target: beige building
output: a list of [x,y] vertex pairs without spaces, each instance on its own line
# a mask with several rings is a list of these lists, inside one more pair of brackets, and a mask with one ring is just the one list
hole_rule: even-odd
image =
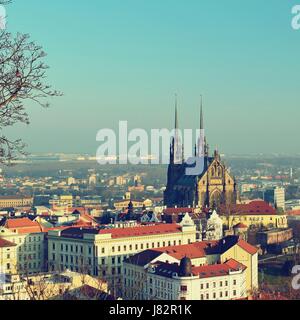
[[111,289],[122,288],[123,261],[130,256],[147,249],[163,247],[173,245],[178,245],[191,243],[196,241],[196,227],[191,219],[181,225],[173,224],[155,224],[145,226],[139,225],[135,227],[108,229],[86,228],[77,228],[71,227],[67,229],[49,231],[48,236],[48,253],[50,268],[62,270],[67,269],[78,272],[83,271],[92,275],[100,276],[108,281]]
[[28,207],[32,207],[33,205],[33,197],[27,197],[9,196],[1,196],[0,199],[0,208],[15,208]]
[[0,228],[0,237],[5,240],[15,244],[16,246],[16,266],[14,266],[20,274],[30,274],[39,273],[45,270],[46,253],[45,248],[45,234],[38,223],[34,222],[27,218],[21,218],[19,219],[11,219],[7,220],[5,226]]
[[127,200],[118,201],[114,203],[114,208],[115,206],[116,210],[122,211],[127,209],[130,203],[132,203],[133,208],[141,208],[145,206],[147,208],[149,208],[153,206],[153,204],[152,200],[148,199],[142,200],[135,200],[125,199]]
[[286,229],[288,226],[287,215],[284,213],[279,213],[272,207],[267,203],[263,201],[253,201],[246,204],[240,204],[229,206],[222,206],[220,209],[221,219],[222,217],[224,225],[228,228],[232,228],[236,225],[240,223],[244,224],[248,227],[254,227],[261,228],[259,227]]
[[16,251],[16,244],[6,240],[2,238],[0,238],[0,274],[12,274],[16,273],[17,259],[16,261],[17,256]]
[[[258,286],[258,280],[257,276],[258,272],[257,249],[237,237],[232,236],[224,238],[219,241],[209,241],[199,242],[187,245],[166,247],[158,249],[151,249],[135,255],[126,260],[124,264],[123,295],[125,299],[133,300],[137,299],[148,300],[221,300],[240,299],[248,297]],[[181,265],[188,262],[183,269]]]

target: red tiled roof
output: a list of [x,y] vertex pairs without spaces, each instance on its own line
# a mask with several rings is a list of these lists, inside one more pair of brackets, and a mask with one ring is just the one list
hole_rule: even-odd
[[233,259],[232,259],[223,264],[210,265],[197,267],[193,267],[192,270],[193,274],[197,276],[198,275],[202,278],[207,278],[228,275],[230,271],[234,271],[245,270],[246,268],[247,267]]
[[232,205],[228,208],[229,207],[221,206],[220,209],[222,214],[226,214],[230,210],[231,215],[232,214],[236,214],[261,215],[276,215],[276,210],[266,202],[262,200],[260,201],[253,201],[248,204],[240,204]]
[[16,219],[8,219],[5,224],[5,227],[16,232],[20,234],[25,233],[38,233],[42,232],[42,228],[39,224],[39,223],[32,221],[28,218],[20,218]]
[[247,252],[252,255],[256,254],[258,251],[259,250],[255,247],[251,245],[244,240],[239,240],[238,245],[239,246]]
[[288,211],[287,214],[291,216],[296,216],[300,215],[300,210],[290,210],[292,211]]
[[217,245],[219,241],[214,241],[206,242],[208,241],[204,241],[202,242],[198,242],[186,245],[172,246],[161,248],[154,249],[152,250],[164,253],[165,253],[175,258],[176,259],[180,260],[186,256],[187,256],[191,259],[193,259],[202,258],[206,256],[206,249],[211,246]]
[[241,223],[239,223],[232,228],[237,229],[248,229],[248,228],[245,224]]
[[157,225],[146,226],[130,227],[126,228],[106,229],[101,230],[100,229],[99,234],[111,234],[113,239],[114,238],[122,238],[140,236],[153,235],[171,233],[177,233],[181,232],[181,226],[180,226],[176,224],[155,224]]
[[188,208],[184,207],[186,208],[168,208],[163,211],[164,214],[172,214],[189,213],[193,213],[194,211],[194,209],[192,208]]
[[6,240],[2,238],[0,238],[0,248],[9,247],[16,246],[16,244]]

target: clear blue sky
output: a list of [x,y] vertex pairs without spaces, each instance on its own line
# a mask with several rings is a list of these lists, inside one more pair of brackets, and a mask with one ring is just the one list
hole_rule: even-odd
[[179,93],[180,123],[182,127],[195,128],[198,124],[199,95],[204,94],[206,131],[210,144],[227,153],[287,152],[291,153],[300,151],[299,127],[300,123],[300,31],[294,31],[291,27],[291,8],[298,0],[247,0],[104,0],[77,1],[65,0],[15,0],[7,9],[9,30],[27,33],[48,52],[47,62],[51,67],[48,81],[64,92],[66,96],[53,100],[51,109],[44,110],[35,105],[29,108],[32,121],[30,127],[18,126],[9,131],[16,137],[21,136],[29,145],[29,150],[35,152],[57,151],[70,152],[95,152],[97,147],[95,137],[98,130],[104,127],[115,128],[119,120],[129,120],[132,127],[153,128],[171,127],[173,123],[174,93]]

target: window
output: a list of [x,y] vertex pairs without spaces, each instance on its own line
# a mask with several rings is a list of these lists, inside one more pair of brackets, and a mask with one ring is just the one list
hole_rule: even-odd
[[182,287],[181,285],[181,292],[187,292],[187,288],[188,290],[187,286],[183,285]]
[[52,244],[52,249],[55,250],[55,243]]
[[233,285],[237,285],[237,281],[235,280],[233,280]]
[[233,291],[233,296],[236,296],[237,294],[236,290]]

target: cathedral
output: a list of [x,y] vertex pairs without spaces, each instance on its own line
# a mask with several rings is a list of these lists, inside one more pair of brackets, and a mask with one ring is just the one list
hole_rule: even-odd
[[184,207],[217,208],[221,205],[228,205],[237,203],[237,185],[235,179],[230,173],[221,159],[219,152],[216,149],[212,155],[209,154],[209,147],[204,132],[203,109],[201,104],[200,129],[200,135],[195,150],[194,159],[202,157],[202,164],[204,160],[202,173],[194,175],[187,175],[186,170],[190,165],[189,161],[185,161],[183,154],[184,147],[176,133],[179,130],[178,121],[177,102],[176,104],[175,111],[175,133],[172,139],[170,149],[170,163],[168,169],[167,186],[164,195],[164,201],[166,206],[170,208],[175,207]]

